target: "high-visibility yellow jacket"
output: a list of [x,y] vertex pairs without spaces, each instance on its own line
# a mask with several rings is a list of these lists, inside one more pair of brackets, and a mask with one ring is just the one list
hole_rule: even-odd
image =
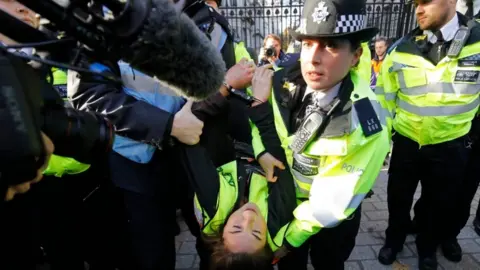
[[393,119],[388,120],[389,126],[402,135],[416,142],[421,146],[441,143],[455,139],[468,133],[471,127],[471,122],[478,110],[480,102],[479,98],[480,88],[480,24],[477,24],[471,31],[469,39],[457,58],[444,57],[436,66],[426,59],[418,48],[419,44],[427,42],[427,36],[417,29],[399,44],[385,59],[377,81],[376,93],[383,106],[389,110]]
[[372,74],[371,59],[371,54],[369,46],[368,47],[368,42],[365,42],[361,44],[363,51],[358,64],[357,66],[353,68],[360,76],[362,78],[367,82],[370,83],[371,78]]
[[[210,182],[204,184],[213,186],[218,184],[218,192],[212,194],[212,187],[205,188],[203,195],[216,196],[217,199],[215,209],[210,215],[208,209],[202,205],[197,193],[194,198],[194,210],[197,221],[198,221],[203,234],[210,235],[218,233],[220,227],[226,223],[231,213],[235,211],[235,207],[238,201],[241,200],[244,194],[248,194],[247,198],[248,202],[255,203],[258,207],[263,218],[269,223],[273,222],[278,223],[274,226],[269,226],[269,230],[267,230],[267,242],[272,251],[277,251],[282,245],[285,233],[288,227],[288,219],[282,224],[280,224],[281,220],[277,220],[279,215],[271,215],[276,218],[269,218],[269,192],[269,184],[266,178],[259,172],[252,172],[248,179],[239,180],[240,173],[238,171],[239,165],[235,160],[218,168],[219,178],[219,183],[214,183]],[[239,181],[248,181],[248,191],[244,191],[240,194]],[[295,194],[290,195],[295,196]]]
[[[290,224],[286,232],[286,239],[290,245],[297,247],[301,245],[311,236],[317,233],[323,228],[334,227],[352,214],[372,187],[381,168],[385,157],[389,149],[389,138],[386,123],[386,112],[377,101],[375,95],[371,90],[367,81],[363,80],[353,69],[350,73],[350,77],[342,83],[352,82],[348,89],[352,92],[347,98],[346,105],[342,108],[343,112],[333,116],[330,122],[322,135],[311,143],[302,153],[295,155],[289,147],[295,136],[290,129],[289,107],[285,105],[284,97],[294,95],[288,91],[299,91],[295,85],[288,84],[282,85],[283,70],[275,71],[273,92],[269,101],[273,109],[275,128],[297,186],[297,196],[299,204],[294,213],[295,218]],[[253,147],[256,155],[266,151],[258,130],[255,126],[252,131],[253,141]],[[359,102],[370,105],[366,107],[356,107]],[[366,115],[373,115],[369,120],[365,120]]]

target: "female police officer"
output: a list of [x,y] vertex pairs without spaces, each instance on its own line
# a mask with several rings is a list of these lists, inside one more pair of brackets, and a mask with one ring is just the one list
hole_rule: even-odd
[[[301,63],[301,77],[293,82],[286,81],[284,70],[276,71],[272,80],[267,80],[262,84],[254,82],[263,78],[260,69],[253,77],[253,94],[257,100],[250,110],[250,117],[255,123],[264,118],[263,124],[257,126],[262,134],[275,133],[279,138],[287,158],[288,166],[295,180],[299,204],[294,212],[294,218],[285,234],[284,249],[291,251],[279,264],[279,269],[306,269],[308,251],[310,247],[311,261],[315,269],[342,269],[354,246],[360,222],[360,203],[373,185],[389,148],[389,136],[385,116],[367,82],[351,69],[357,64],[362,53],[361,42],[369,40],[378,32],[375,28],[365,28],[366,21],[365,0],[314,0],[306,2],[300,27],[293,36],[302,42]],[[266,151],[257,132],[253,140],[255,152],[264,170],[271,171],[277,161],[273,158],[262,158]]]

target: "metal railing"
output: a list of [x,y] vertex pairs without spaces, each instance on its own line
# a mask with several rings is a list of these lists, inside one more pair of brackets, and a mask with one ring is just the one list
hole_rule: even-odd
[[[228,20],[232,28],[236,38],[245,42],[247,47],[257,50],[262,47],[264,37],[269,34],[276,34],[282,37],[284,48],[291,42],[291,38],[288,32],[295,29],[299,26],[303,7],[304,0],[224,0],[221,8],[221,12]],[[415,23],[413,9],[411,4],[406,5],[404,0],[372,0],[367,2],[367,26],[377,26],[380,30],[379,35],[389,38],[399,38],[415,27]]]

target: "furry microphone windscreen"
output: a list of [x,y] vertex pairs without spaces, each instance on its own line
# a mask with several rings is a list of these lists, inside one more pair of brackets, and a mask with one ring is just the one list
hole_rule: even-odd
[[177,12],[169,0],[153,0],[151,13],[147,19],[137,41],[132,44],[128,59],[124,58],[132,67],[166,82],[181,91],[184,95],[197,99],[202,99],[217,91],[223,83],[226,67],[221,55],[212,44],[205,34],[201,32],[191,19],[184,14]]

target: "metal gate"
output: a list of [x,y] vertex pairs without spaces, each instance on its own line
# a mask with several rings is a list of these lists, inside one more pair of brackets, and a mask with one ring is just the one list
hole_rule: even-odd
[[[299,26],[302,13],[303,4],[305,0],[223,0],[221,12],[228,20],[232,27],[236,38],[245,42],[247,46],[257,50],[262,47],[264,37],[269,34],[276,34],[282,37],[284,48],[291,42],[288,32],[295,29]],[[412,4],[405,4],[405,0],[367,0],[367,26],[377,26],[380,30],[379,35],[389,38],[399,38],[415,27]]]

